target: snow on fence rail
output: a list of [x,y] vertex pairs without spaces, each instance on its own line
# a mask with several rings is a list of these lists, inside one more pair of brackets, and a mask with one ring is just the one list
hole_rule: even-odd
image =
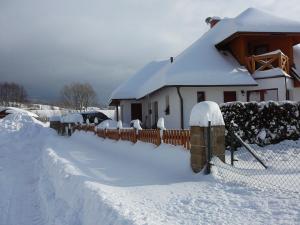
[[153,144],[158,146],[162,143],[170,144],[177,146],[183,146],[184,148],[189,150],[191,146],[190,141],[190,130],[163,130],[163,131],[156,129],[149,129],[139,130],[138,132],[134,129],[95,129],[95,125],[79,125],[74,127],[74,130],[82,130],[88,132],[94,132],[97,136],[114,140],[118,141],[119,140],[129,141],[135,143],[139,140],[140,141]]

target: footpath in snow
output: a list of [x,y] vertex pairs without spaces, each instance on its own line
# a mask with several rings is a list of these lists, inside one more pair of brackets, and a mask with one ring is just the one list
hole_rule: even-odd
[[84,132],[77,132],[71,137],[60,137],[33,119],[15,116],[0,121],[0,211],[0,224],[6,225],[29,224],[61,225],[150,224],[255,224],[298,224],[300,220],[300,214],[299,210],[300,198],[298,194],[275,191],[262,191],[235,184],[223,183],[210,175],[194,174],[189,167],[189,153],[183,149],[164,145],[156,148],[150,144],[138,143],[134,145],[128,142],[116,142],[109,140],[105,140]]

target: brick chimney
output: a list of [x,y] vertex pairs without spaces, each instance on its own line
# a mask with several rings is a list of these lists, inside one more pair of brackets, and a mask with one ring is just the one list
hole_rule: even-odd
[[214,16],[212,17],[207,17],[205,21],[207,24],[210,24],[210,28],[214,27],[221,19],[220,17]]

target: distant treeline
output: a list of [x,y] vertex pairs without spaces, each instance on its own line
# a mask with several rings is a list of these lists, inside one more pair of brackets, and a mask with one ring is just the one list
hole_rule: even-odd
[[25,89],[22,85],[12,82],[0,82],[0,105],[7,106],[9,106],[21,103],[25,103],[27,100],[27,93]]

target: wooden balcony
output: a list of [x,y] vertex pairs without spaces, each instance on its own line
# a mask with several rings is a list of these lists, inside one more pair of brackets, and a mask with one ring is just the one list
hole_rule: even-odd
[[280,50],[277,50],[272,52],[260,55],[253,55],[249,57],[246,58],[247,66],[247,67],[251,74],[252,74],[257,71],[262,71],[271,69],[276,68],[280,68],[288,74],[289,74],[289,69],[290,69],[288,56],[284,55]]

